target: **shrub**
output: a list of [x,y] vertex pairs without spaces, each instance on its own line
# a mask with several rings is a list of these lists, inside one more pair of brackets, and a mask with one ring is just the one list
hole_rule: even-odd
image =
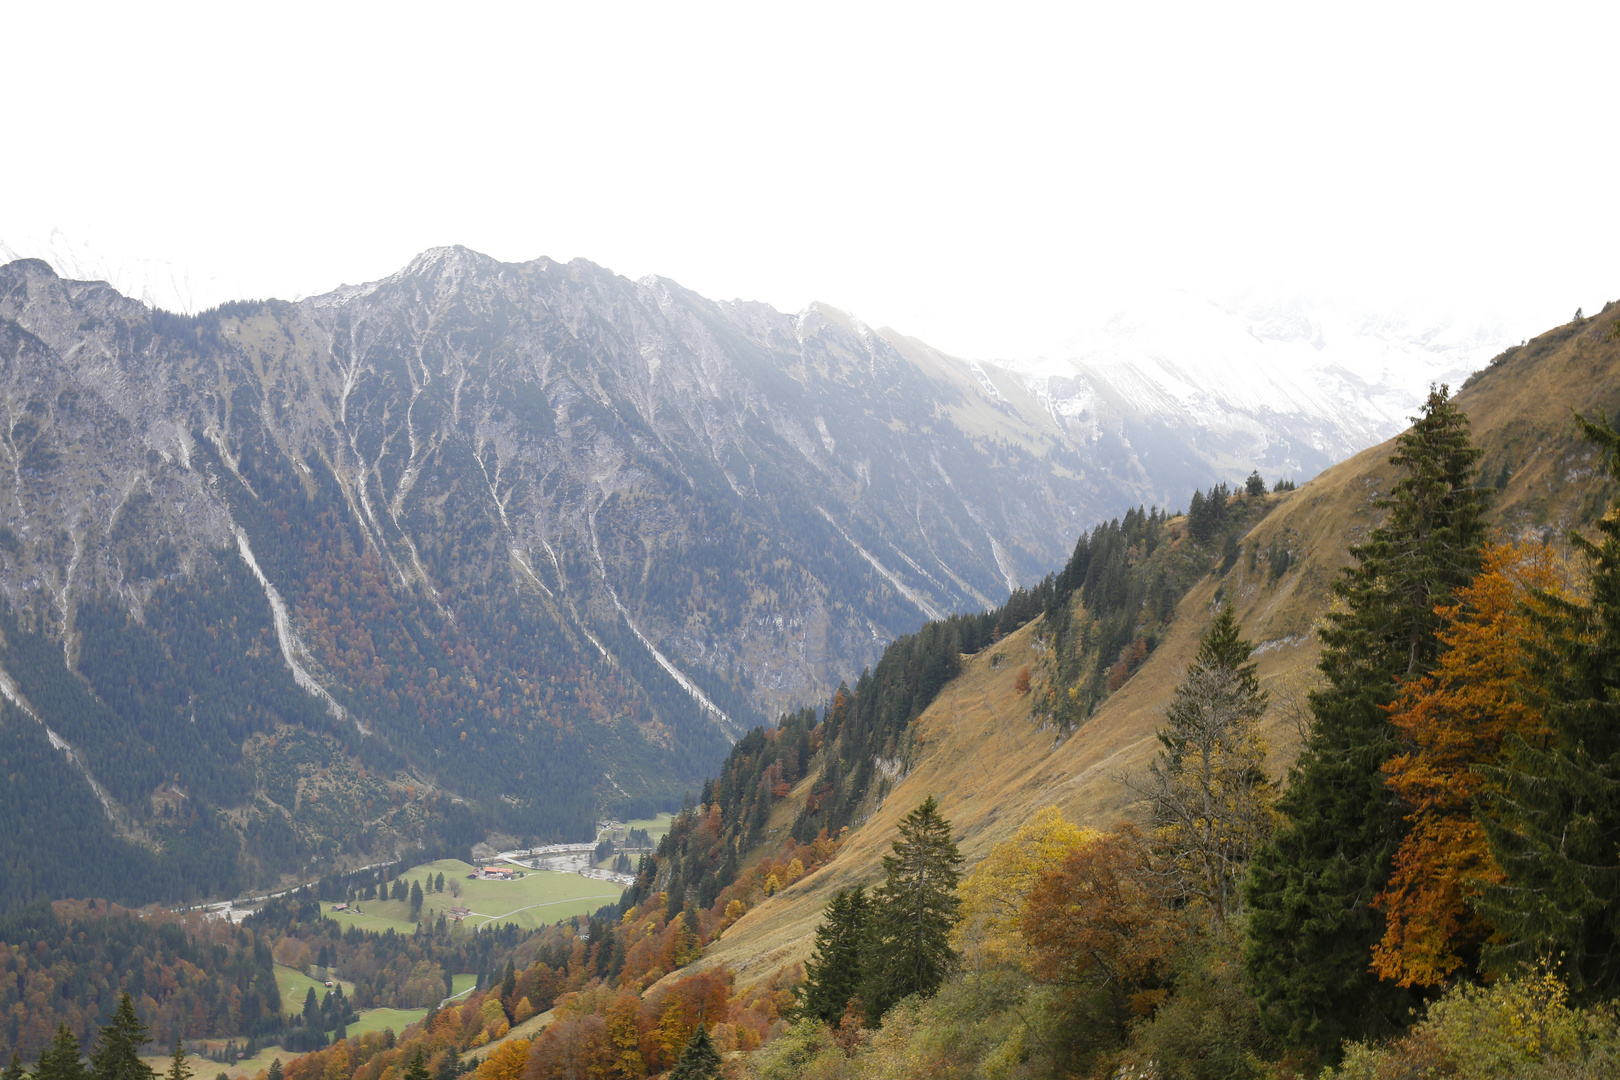
[[1453,988],[1430,1007],[1425,1017],[1401,1038],[1383,1046],[1356,1042],[1347,1047],[1343,1064],[1323,1074],[1323,1080],[1404,1080],[1430,1077],[1463,1080],[1590,1080],[1620,1074],[1620,1030],[1612,1005],[1582,1011],[1569,1006],[1566,987],[1552,973],[1544,972],[1531,976],[1505,977],[1488,987],[1469,985]]

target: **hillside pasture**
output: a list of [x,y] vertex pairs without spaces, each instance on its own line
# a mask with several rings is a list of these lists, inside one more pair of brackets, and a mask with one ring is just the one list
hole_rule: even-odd
[[644,829],[652,842],[655,847],[661,838],[669,831],[674,815],[666,811],[648,819],[638,819],[625,822],[627,829]]
[[[575,874],[519,869],[526,876],[511,881],[469,880],[466,876],[476,868],[461,860],[445,859],[418,865],[398,875],[409,886],[418,882],[423,885],[424,899],[421,919],[430,925],[452,906],[465,906],[474,912],[461,923],[467,930],[490,924],[510,923],[527,928],[538,928],[573,916],[588,914],[619,899],[624,887],[611,882],[584,878]],[[373,900],[359,902],[361,913],[330,911],[331,904],[323,904],[323,915],[342,924],[380,932],[390,928],[402,933],[414,933],[416,923],[410,919],[409,901]],[[442,873],[447,881],[443,892],[431,891],[429,882]],[[451,894],[451,882],[459,883],[463,895],[459,899]]]
[[[286,1015],[295,1015],[301,1013],[307,992],[312,989],[316,992],[317,1000],[323,999],[328,990],[324,984],[324,980],[315,978],[286,965],[276,964],[274,970],[282,1001],[282,1012]],[[336,984],[342,987],[345,995],[352,994],[354,984],[339,980]]]

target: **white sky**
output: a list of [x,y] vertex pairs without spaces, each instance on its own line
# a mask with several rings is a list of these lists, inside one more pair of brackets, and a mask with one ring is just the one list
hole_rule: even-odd
[[969,356],[1058,354],[1079,328],[1124,297],[1170,287],[1217,297],[1253,288],[1335,293],[1369,303],[1490,306],[1523,321],[1526,335],[1620,295],[1619,139],[1613,127],[1620,5],[1494,4],[862,4],[322,4],[76,5],[0,0],[0,65],[7,90],[0,174],[0,239],[18,248],[56,228],[110,260],[163,259],[188,272],[196,306],[245,295],[294,297],[387,275],[428,246],[458,242],[507,260],[585,257],[632,277],[658,272],[713,298],[750,297],[793,311],[818,298]]

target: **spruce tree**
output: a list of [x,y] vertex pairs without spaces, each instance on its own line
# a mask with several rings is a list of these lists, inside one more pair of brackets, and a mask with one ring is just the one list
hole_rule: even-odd
[[863,981],[863,964],[868,953],[871,930],[870,902],[862,885],[838,891],[826,907],[823,921],[816,934],[816,951],[806,965],[806,978],[799,988],[799,1008],[803,1015],[814,1017],[830,1024],[836,1024],[850,1002],[860,994]]
[[[284,1072],[282,1064],[278,1056],[272,1062],[268,1071],[268,1080],[283,1080]],[[417,1080],[417,1078],[412,1078],[412,1080]]]
[[425,1050],[419,1045],[409,1063],[402,1080],[430,1080],[430,1075],[426,1066],[426,1059]]
[[100,1030],[96,1046],[90,1057],[90,1080],[154,1080],[155,1073],[140,1057],[140,1048],[150,1040],[147,1027],[138,1019],[130,995],[126,992],[121,997],[119,1005],[113,1017]]
[[[1531,696],[1540,706],[1547,734],[1530,740],[1513,735],[1506,742],[1501,767],[1487,771],[1491,780],[1480,815],[1493,855],[1507,877],[1503,884],[1487,887],[1479,905],[1498,933],[1487,949],[1487,965],[1500,970],[1540,959],[1553,959],[1570,988],[1583,1000],[1607,999],[1620,987],[1620,504],[1618,500],[1598,523],[1595,540],[1572,532],[1568,539],[1590,569],[1586,598],[1541,593],[1531,614],[1537,637],[1529,642]],[[1610,477],[1620,481],[1620,438],[1606,416],[1595,423],[1577,416],[1582,432],[1602,450]]]
[[21,1063],[19,1055],[14,1052],[8,1065],[0,1074],[0,1080],[26,1080],[27,1075]]
[[722,1060],[703,1023],[699,1022],[668,1075],[668,1080],[720,1080]]
[[186,1062],[185,1055],[180,1036],[177,1034],[174,1041],[174,1046],[171,1056],[171,1065],[165,1076],[165,1080],[190,1080],[193,1075],[193,1071]]
[[863,996],[868,1020],[874,1022],[894,1003],[912,994],[932,994],[959,959],[948,942],[960,901],[956,892],[962,859],[952,838],[950,824],[939,814],[936,800],[931,795],[899,823],[901,838],[893,843],[893,854],[883,858],[886,881],[873,891],[873,935],[867,962],[866,992]]
[[51,1046],[42,1052],[33,1074],[34,1080],[88,1080],[89,1074],[81,1061],[79,1041],[65,1023],[59,1023]]
[[1422,677],[1438,656],[1436,605],[1450,603],[1454,589],[1467,584],[1479,567],[1488,494],[1475,485],[1479,451],[1470,443],[1467,420],[1441,387],[1431,389],[1422,414],[1399,439],[1391,461],[1402,477],[1377,505],[1388,511],[1386,521],[1350,550],[1353,562],[1333,585],[1339,605],[1323,620],[1320,669],[1327,685],[1310,696],[1314,725],[1278,805],[1283,824],[1254,860],[1246,890],[1251,917],[1246,963],[1267,1029],[1286,1042],[1332,1056],[1344,1039],[1392,1032],[1408,1019],[1414,993],[1379,981],[1369,968],[1371,950],[1384,934],[1384,916],[1370,906],[1389,878],[1391,858],[1405,834],[1404,812],[1385,784],[1382,767],[1398,749],[1386,710],[1401,680]]

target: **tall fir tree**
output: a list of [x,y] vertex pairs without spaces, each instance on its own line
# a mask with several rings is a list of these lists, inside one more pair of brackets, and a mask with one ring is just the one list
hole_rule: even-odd
[[699,1022],[681,1052],[673,1068],[668,1075],[668,1080],[720,1080],[722,1059],[703,1023]]
[[1437,605],[1446,604],[1478,571],[1486,528],[1487,492],[1475,485],[1479,452],[1469,440],[1468,421],[1442,387],[1432,388],[1419,418],[1400,436],[1390,462],[1402,472],[1390,495],[1375,504],[1387,511],[1386,521],[1349,550],[1353,560],[1333,586],[1338,603],[1321,626],[1323,687],[1309,697],[1314,724],[1278,805],[1283,824],[1255,858],[1246,887],[1250,916],[1246,962],[1266,1027],[1284,1042],[1331,1057],[1345,1039],[1392,1032],[1408,1019],[1415,992],[1380,982],[1370,969],[1371,951],[1385,933],[1382,913],[1371,906],[1388,881],[1392,856],[1405,834],[1404,810],[1385,783],[1382,767],[1399,749],[1387,711],[1401,681],[1420,677],[1431,669],[1439,652]]
[[96,1046],[90,1056],[90,1075],[93,1080],[154,1080],[154,1071],[141,1059],[140,1050],[150,1039],[147,1027],[137,1016],[130,995],[125,992],[113,1016],[100,1030]]
[[89,1075],[81,1060],[80,1046],[77,1038],[65,1023],[59,1023],[51,1046],[42,1052],[33,1073],[34,1080],[89,1080]]
[[19,1055],[14,1052],[10,1062],[4,1070],[0,1072],[0,1080],[26,1080],[27,1075],[21,1063]]
[[912,994],[932,994],[955,965],[958,956],[948,941],[960,902],[956,892],[962,858],[951,835],[951,824],[939,814],[937,801],[931,795],[899,823],[901,838],[893,843],[893,853],[882,860],[887,880],[873,891],[873,930],[863,997],[867,1021],[875,1023],[895,1002]]
[[[1478,905],[1498,932],[1486,952],[1487,965],[1502,970],[1530,961],[1552,960],[1575,995],[1584,1000],[1608,999],[1620,986],[1620,504],[1617,500],[1597,524],[1595,539],[1571,532],[1568,541],[1588,566],[1585,598],[1543,591],[1531,612],[1530,691],[1546,723],[1543,735],[1507,737],[1502,765],[1486,772],[1491,781],[1479,815],[1493,854],[1507,880],[1487,887]],[[1583,434],[1601,449],[1610,478],[1620,482],[1620,437],[1606,415],[1595,422],[1576,417]]]
[[798,991],[801,1013],[835,1025],[851,1001],[861,994],[865,960],[869,951],[871,932],[870,902],[862,885],[838,891],[826,907],[822,924],[817,930],[815,952],[806,965],[806,976]]

